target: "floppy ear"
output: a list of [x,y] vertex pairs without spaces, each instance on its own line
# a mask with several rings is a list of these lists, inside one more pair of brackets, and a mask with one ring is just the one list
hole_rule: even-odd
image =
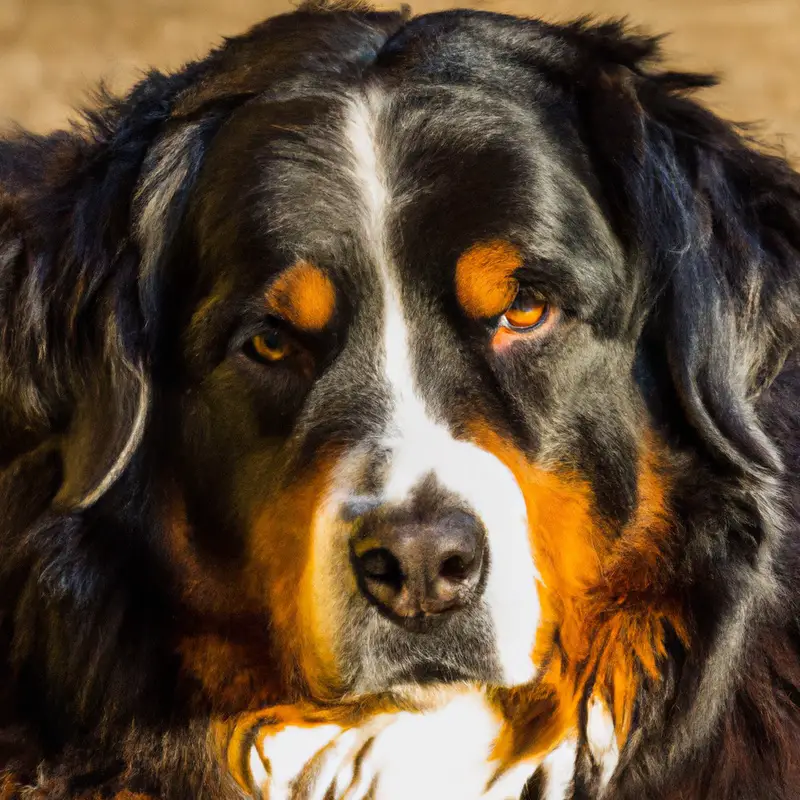
[[[625,35],[620,25],[585,31],[589,49],[606,59],[599,69],[596,61],[584,80],[583,104],[588,111],[585,130],[621,236],[625,240],[637,269],[646,272],[643,343],[652,363],[663,363],[691,428],[714,457],[738,471],[774,474],[782,469],[778,449],[763,431],[757,412],[759,396],[779,372],[790,349],[796,344],[800,319],[800,178],[782,158],[765,153],[733,126],[692,100],[690,91],[716,83],[710,76],[649,71],[647,63],[657,57],[657,40]],[[615,46],[626,55],[614,63]]]
[[[0,143],[0,471],[6,503],[31,479],[52,486],[56,496],[38,499],[61,510],[85,508],[95,502],[116,480],[129,463],[144,432],[149,403],[148,360],[143,311],[142,252],[164,251],[174,218],[180,214],[180,193],[199,162],[200,131],[183,137],[165,125],[171,99],[191,78],[191,72],[170,80],[154,72],[124,101],[107,101],[102,111],[89,115],[86,128],[39,137],[25,134]],[[50,478],[34,473],[46,462]],[[158,189],[149,178],[157,171],[160,177]],[[157,223],[152,217],[156,206],[161,215]]]

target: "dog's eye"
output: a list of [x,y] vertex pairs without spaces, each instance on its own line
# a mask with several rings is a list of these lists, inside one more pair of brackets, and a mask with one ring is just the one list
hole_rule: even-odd
[[518,332],[530,331],[542,325],[547,319],[550,312],[549,304],[541,297],[525,290],[520,290],[511,305],[500,319],[500,325]]
[[542,338],[553,326],[560,316],[559,309],[551,304],[538,293],[525,287],[521,287],[511,304],[499,318],[491,342],[493,349],[498,352],[519,341]]
[[271,329],[250,339],[246,347],[246,353],[256,360],[267,363],[273,363],[284,359],[291,351],[291,345],[287,336],[281,331],[277,329]]

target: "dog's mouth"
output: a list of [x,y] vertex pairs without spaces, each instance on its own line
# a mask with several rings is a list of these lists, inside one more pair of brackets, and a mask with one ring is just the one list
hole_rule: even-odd
[[388,682],[391,686],[404,685],[429,686],[435,684],[446,684],[468,682],[489,682],[496,676],[490,675],[488,670],[469,669],[458,666],[430,661],[423,661],[411,666],[405,667],[390,676]]
[[355,695],[382,693],[384,692],[405,694],[416,689],[434,689],[438,686],[461,684],[503,685],[501,671],[494,660],[488,657],[468,659],[456,663],[451,659],[433,659],[428,657],[419,659],[396,661],[390,666],[384,662],[385,668],[373,672],[369,677],[365,676],[353,687]]

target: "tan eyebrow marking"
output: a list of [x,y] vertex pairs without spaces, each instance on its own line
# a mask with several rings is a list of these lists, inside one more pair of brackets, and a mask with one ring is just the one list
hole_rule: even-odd
[[266,295],[266,301],[270,310],[298,329],[314,332],[324,329],[332,320],[336,306],[336,293],[331,280],[318,267],[301,259],[282,273],[269,288]]
[[502,240],[491,240],[474,244],[459,257],[456,267],[455,280],[456,298],[466,313],[474,319],[487,319],[503,313],[513,301],[517,290],[517,282],[513,276],[523,263],[522,258],[516,247]]

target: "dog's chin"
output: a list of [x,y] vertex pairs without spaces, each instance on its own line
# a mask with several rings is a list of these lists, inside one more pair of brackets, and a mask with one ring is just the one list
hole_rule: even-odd
[[489,683],[495,681],[497,676],[488,671],[484,671],[465,669],[435,662],[427,662],[423,661],[400,670],[395,674],[390,676],[388,683],[390,687],[411,685],[420,686],[444,685],[458,683]]
[[367,608],[351,615],[357,622],[344,628],[337,642],[339,674],[349,696],[361,696],[406,691],[408,687],[445,687],[457,684],[505,685],[508,672],[493,640],[491,620],[484,609],[479,608],[471,612],[448,615],[432,630],[421,632],[401,627]]
[[450,690],[459,688],[492,685],[502,685],[503,681],[497,670],[486,667],[482,668],[469,668],[433,661],[421,661],[388,671],[383,676],[371,675],[369,680],[358,680],[347,695],[353,699],[379,695],[390,695],[400,700],[406,700],[416,703],[425,699],[434,699],[443,693],[447,694]]

